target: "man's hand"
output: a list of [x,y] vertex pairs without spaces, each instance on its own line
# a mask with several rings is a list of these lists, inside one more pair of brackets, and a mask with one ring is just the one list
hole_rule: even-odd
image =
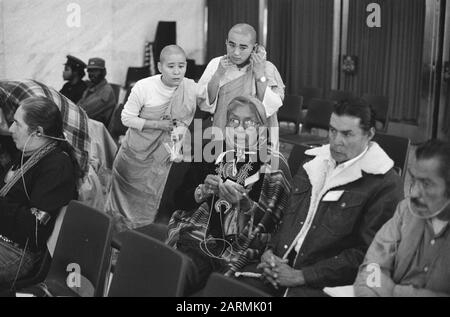
[[257,80],[258,79],[262,77],[265,76],[265,72],[266,54],[264,47],[260,46],[259,45],[257,51],[252,53],[250,59],[253,68],[253,72]]
[[288,264],[284,263],[278,265],[271,270],[271,276],[276,282],[279,286],[286,287],[295,287],[304,285],[305,283],[303,272],[300,270],[296,270],[291,267]]
[[219,79],[223,77],[225,74],[228,68],[229,68],[234,65],[233,64],[228,57],[228,56],[224,55],[221,59],[215,74]]
[[304,285],[305,283],[303,274],[301,270],[296,270],[290,267],[287,263],[287,259],[282,259],[273,254],[272,250],[268,250],[261,256],[261,263],[256,267],[262,271],[263,278],[274,286],[277,290],[279,286],[286,287],[292,287]]
[[274,288],[278,289],[278,284],[276,280],[273,276],[272,269],[276,268],[276,267],[281,264],[287,263],[286,259],[279,258],[279,257],[273,254],[272,250],[268,249],[270,250],[265,251],[261,257],[261,262],[257,267],[257,269],[262,270],[262,275],[265,280],[271,284],[272,284]]
[[220,62],[217,69],[212,77],[208,83],[207,90],[209,98],[209,103],[212,104],[215,100],[219,87],[221,79],[223,78],[226,72],[227,68],[231,67],[233,64],[225,54],[220,60]]

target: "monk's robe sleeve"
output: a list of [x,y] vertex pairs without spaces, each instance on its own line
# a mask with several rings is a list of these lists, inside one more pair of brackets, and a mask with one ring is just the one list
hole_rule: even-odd
[[121,119],[124,126],[142,131],[146,120],[139,117],[140,111],[144,105],[142,89],[138,81],[132,89],[131,93],[122,111],[121,115]]

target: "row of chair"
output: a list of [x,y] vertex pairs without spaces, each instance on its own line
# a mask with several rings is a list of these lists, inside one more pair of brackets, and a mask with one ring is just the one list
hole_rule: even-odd
[[[324,99],[317,97],[298,95],[286,95],[283,104],[278,113],[278,117],[279,121],[285,121],[295,123],[295,133],[297,133],[299,124],[303,122],[303,127],[308,131],[312,128],[316,128],[328,130],[329,121],[335,103],[341,101],[355,99],[351,93],[343,91],[332,91],[330,98]],[[377,124],[377,130],[386,132],[388,125],[388,97],[365,94],[361,99],[371,106],[375,113],[375,117]],[[304,118],[303,117],[304,108],[308,109]]]
[[[380,133],[376,133],[373,139],[373,141],[379,144],[380,146],[394,162],[394,168],[399,175],[404,179],[406,175],[407,168],[411,143],[410,139],[402,137]],[[292,175],[295,175],[299,167],[307,158],[305,151],[311,148],[311,146],[297,141],[294,139],[287,142],[294,145],[294,146],[289,156],[288,163]]]
[[[47,254],[34,276],[29,276],[17,282],[14,288],[21,293],[29,293],[38,296],[74,296],[99,297],[103,296],[114,297],[175,297],[184,296],[187,277],[193,266],[191,259],[182,253],[168,246],[164,242],[167,236],[167,226],[159,224],[153,224],[141,229],[120,233],[113,238],[112,220],[109,215],[76,201],[72,201],[68,206],[63,218],[53,257]],[[220,274],[213,274],[208,281],[205,289],[200,296],[266,296],[266,294],[234,279],[228,278]],[[111,256],[113,248],[121,250],[115,266],[112,279],[109,284],[109,278],[111,270]]]

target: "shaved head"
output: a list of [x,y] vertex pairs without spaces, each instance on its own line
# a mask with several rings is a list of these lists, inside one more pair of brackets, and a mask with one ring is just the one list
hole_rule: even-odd
[[229,38],[231,33],[236,33],[246,35],[251,37],[251,40],[252,44],[256,44],[257,34],[255,30],[251,25],[244,23],[240,23],[235,25],[229,30],[228,36]]
[[169,45],[164,47],[160,54],[160,62],[162,63],[166,60],[168,56],[173,55],[181,55],[185,57],[186,59],[186,55],[184,51],[180,46],[176,45]]

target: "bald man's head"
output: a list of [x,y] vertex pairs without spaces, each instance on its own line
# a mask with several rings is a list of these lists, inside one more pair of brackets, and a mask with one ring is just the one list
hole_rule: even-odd
[[180,55],[184,56],[184,59],[186,59],[186,55],[184,51],[180,46],[176,45],[168,45],[163,48],[160,54],[160,62],[163,63],[166,59],[167,61],[167,57],[171,55]]
[[251,40],[251,44],[255,44],[257,39],[257,34],[255,30],[251,25],[245,23],[241,23],[234,25],[230,30],[227,37],[230,37],[230,34],[234,32],[235,33],[241,34],[243,35],[250,36]]

